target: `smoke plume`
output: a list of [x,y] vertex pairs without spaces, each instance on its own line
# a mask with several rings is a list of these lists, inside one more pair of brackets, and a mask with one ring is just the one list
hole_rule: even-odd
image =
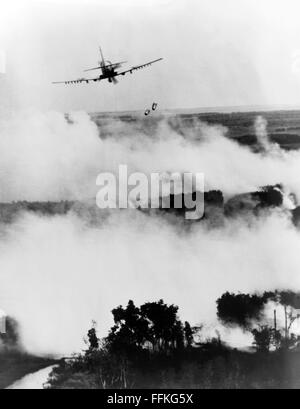
[[[72,212],[64,216],[47,217],[23,213],[11,224],[1,224],[0,249],[0,307],[18,319],[24,345],[30,352],[68,354],[83,347],[82,339],[92,320],[98,321],[99,335],[105,336],[112,323],[110,311],[119,304],[125,304],[132,298],[137,304],[162,298],[167,302],[179,305],[181,317],[194,324],[205,323],[214,331],[217,325],[215,300],[224,292],[253,292],[285,288],[300,289],[299,258],[300,233],[291,222],[289,214],[275,210],[258,218],[234,219],[212,229],[205,223],[196,223],[187,231],[154,214],[144,214],[136,210],[116,210],[103,217],[97,225],[91,226],[84,217]],[[1,201],[26,200],[95,199],[97,173],[101,171],[116,171],[119,164],[128,164],[130,169],[148,173],[152,171],[205,172],[206,189],[220,188],[227,197],[252,190],[264,185],[281,183],[290,191],[300,194],[299,167],[300,152],[296,151],[274,155],[267,150],[261,155],[226,138],[222,128],[206,126],[200,123],[194,139],[180,134],[163,122],[152,137],[129,126],[124,134],[120,135],[119,123],[109,122],[111,138],[104,138],[101,132],[86,113],[73,113],[70,121],[58,113],[53,112],[46,114],[33,114],[1,120],[0,158]],[[225,329],[222,336],[230,338]],[[235,336],[236,345],[240,336]]]

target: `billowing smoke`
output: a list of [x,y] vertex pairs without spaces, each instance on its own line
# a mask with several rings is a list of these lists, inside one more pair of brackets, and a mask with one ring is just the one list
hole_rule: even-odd
[[236,220],[219,229],[210,230],[197,225],[192,232],[183,233],[160,218],[154,218],[131,210],[113,214],[101,227],[91,228],[75,216],[59,217],[49,219],[26,215],[11,227],[1,242],[0,270],[1,274],[1,291],[0,298],[4,308],[16,317],[21,324],[23,341],[30,350],[42,352],[71,352],[81,347],[83,335],[93,319],[98,320],[100,332],[104,336],[111,323],[111,309],[132,299],[139,303],[163,298],[166,302],[179,304],[182,317],[194,323],[207,323],[211,325],[216,321],[216,300],[224,291],[240,292],[252,292],[280,288],[300,288],[298,252],[300,241],[300,234],[283,215],[275,214],[262,220],[253,221],[250,228],[248,224]]
[[270,151],[270,148],[272,145],[269,138],[267,131],[267,127],[268,123],[266,119],[265,118],[261,116],[257,116],[256,120],[255,121],[255,134],[257,138],[259,144],[266,152]]
[[[267,154],[256,154],[246,147],[242,147],[236,142],[225,137],[223,128],[211,126],[196,122],[194,131],[187,131],[185,135],[178,133],[163,120],[150,136],[143,128],[143,123],[138,127],[129,124],[125,125],[112,119],[104,124],[109,128],[111,137],[105,139],[101,136],[102,132],[85,112],[72,113],[68,122],[62,114],[53,112],[45,114],[34,113],[14,116],[8,120],[4,119],[0,120],[0,182],[1,186],[0,201],[25,200],[90,199],[96,196],[96,178],[99,172],[104,171],[117,172],[119,164],[126,164],[131,171],[152,172],[199,172],[205,174],[206,189],[220,189],[228,196],[254,190],[261,186],[281,183],[290,191],[300,195],[300,181],[298,177],[300,151],[285,152],[275,155],[269,149]],[[258,134],[263,145],[270,146],[263,124]]]
[[264,117],[260,115],[256,117],[254,125],[255,133],[257,140],[259,146],[262,151],[263,152],[268,154],[272,156],[277,156],[281,157],[284,156],[282,151],[279,146],[279,145],[271,141],[268,134],[268,122]]
[[[1,226],[0,249],[0,306],[20,322],[22,338],[26,348],[32,352],[47,353],[52,352],[67,354],[82,348],[82,338],[93,319],[97,320],[100,335],[105,335],[111,323],[111,309],[132,299],[138,304],[162,298],[167,302],[180,305],[181,318],[196,324],[204,322],[213,329],[217,325],[215,301],[226,291],[239,292],[253,292],[285,288],[300,289],[299,256],[300,234],[293,225],[288,214],[274,211],[259,218],[233,219],[212,230],[206,223],[196,223],[186,232],[158,215],[144,214],[135,210],[111,211],[97,226],[92,226],[74,212],[64,216],[45,217],[25,213],[11,224]],[[131,169],[148,173],[152,171],[179,171],[205,172],[207,189],[215,188],[223,190],[227,196],[256,189],[263,185],[281,183],[291,191],[300,194],[299,167],[300,153],[296,151],[275,156],[267,153],[256,154],[225,137],[221,128],[200,126],[200,143],[180,135],[163,123],[158,128],[153,138],[136,131],[121,137],[113,122],[110,124],[112,136],[107,139],[101,138],[101,132],[85,113],[73,114],[70,122],[57,112],[44,115],[39,114],[14,118],[1,124],[0,163],[1,201],[24,200],[95,199],[95,178],[100,171],[116,170],[120,163],[128,164]]]

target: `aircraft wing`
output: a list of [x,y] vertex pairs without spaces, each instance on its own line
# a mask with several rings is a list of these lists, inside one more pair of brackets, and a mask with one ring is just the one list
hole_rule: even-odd
[[125,74],[130,72],[131,74],[134,71],[145,68],[152,65],[153,64],[159,61],[163,60],[163,58],[159,58],[159,59],[154,60],[141,65],[132,67],[129,69],[128,70],[117,73],[115,76],[125,75]]
[[103,76],[99,76],[95,78],[80,78],[75,80],[71,80],[61,81],[52,82],[52,84],[65,84],[67,85],[72,84],[87,83],[92,82],[96,82],[101,80],[105,78]]

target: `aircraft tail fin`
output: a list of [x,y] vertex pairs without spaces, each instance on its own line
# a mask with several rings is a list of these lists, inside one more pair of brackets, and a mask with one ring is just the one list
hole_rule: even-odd
[[105,66],[105,62],[102,50],[100,46],[99,45],[99,49],[101,57],[101,65]]

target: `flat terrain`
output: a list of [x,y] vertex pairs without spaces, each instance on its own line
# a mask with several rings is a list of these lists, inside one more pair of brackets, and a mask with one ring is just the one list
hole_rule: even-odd
[[4,389],[23,377],[28,374],[39,370],[47,367],[56,363],[53,359],[49,359],[45,358],[32,356],[18,352],[8,352],[4,353],[0,353],[0,389]]
[[[262,116],[268,121],[268,133],[271,141],[278,143],[284,150],[300,149],[300,110],[238,112],[226,113],[217,112],[201,113],[190,113],[187,111],[184,113],[160,112],[159,110],[146,118],[143,112],[121,113],[110,114],[98,113],[91,114],[92,118],[101,130],[101,137],[112,137],[110,127],[106,126],[111,118],[116,119],[125,125],[129,124],[137,130],[141,130],[145,133],[151,136],[162,120],[166,120],[172,129],[184,135],[190,129],[196,130],[199,125],[198,120],[211,125],[218,125],[226,128],[228,137],[236,140],[243,145],[254,146],[257,142],[255,134],[254,124],[257,116]],[[122,126],[117,128],[120,130],[120,136],[122,136]],[[126,133],[126,127],[124,127],[124,136]]]

